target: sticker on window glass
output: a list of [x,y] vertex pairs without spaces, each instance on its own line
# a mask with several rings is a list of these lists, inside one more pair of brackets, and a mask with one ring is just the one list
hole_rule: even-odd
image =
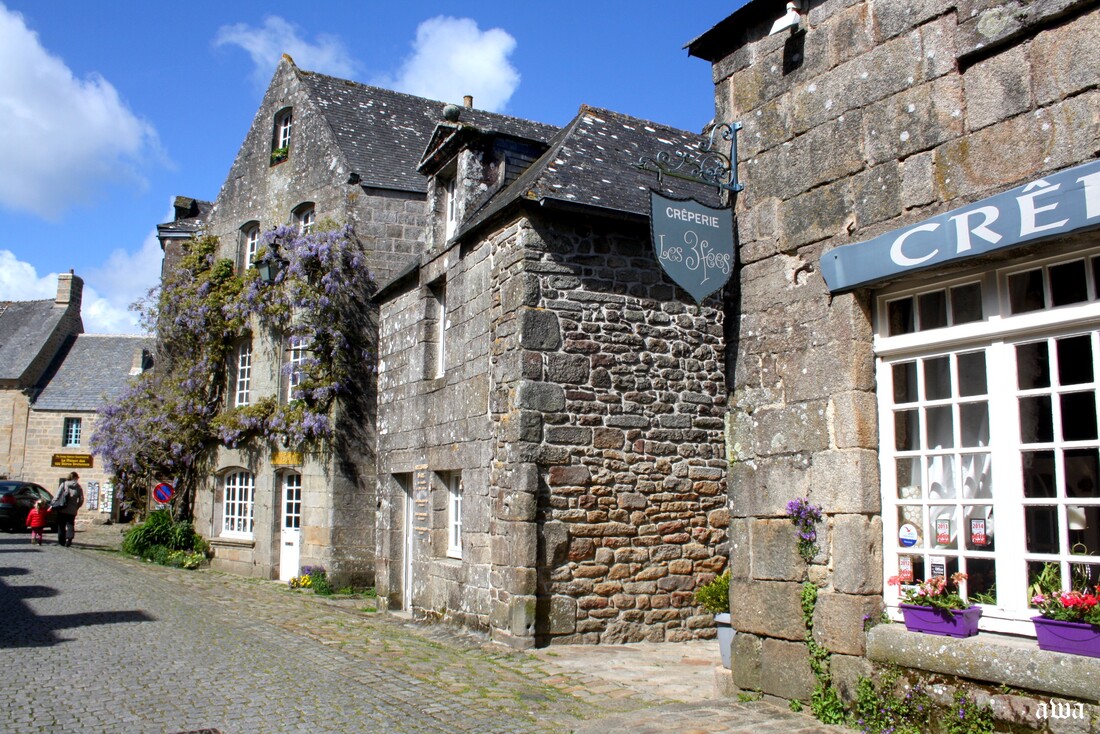
[[899,557],[899,569],[898,578],[901,583],[912,583],[914,579],[912,558],[907,556]]
[[919,542],[919,532],[915,525],[908,523],[904,523],[899,529],[899,542],[902,547],[913,547]]
[[975,546],[982,546],[987,545],[988,541],[986,530],[986,519],[973,518],[970,521],[971,544]]
[[936,522],[936,540],[937,544],[945,545],[951,542],[950,519],[938,519]]
[[941,577],[946,577],[946,557],[929,557],[930,575],[932,578]]

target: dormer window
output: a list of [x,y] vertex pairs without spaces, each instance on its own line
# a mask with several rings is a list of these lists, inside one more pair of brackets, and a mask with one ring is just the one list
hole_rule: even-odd
[[292,124],[292,108],[285,108],[278,113],[275,118],[272,142],[271,165],[275,165],[284,161],[288,158],[291,138]]
[[255,222],[250,222],[241,228],[240,238],[241,242],[241,261],[240,272],[255,267],[255,259],[259,249],[260,231],[259,224]]
[[300,235],[305,235],[310,234],[315,222],[315,211],[313,203],[307,203],[299,206],[293,211],[293,224]]

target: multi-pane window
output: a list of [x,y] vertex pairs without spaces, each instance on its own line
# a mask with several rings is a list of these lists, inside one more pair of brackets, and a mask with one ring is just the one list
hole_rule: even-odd
[[251,537],[253,531],[254,479],[252,473],[245,471],[240,471],[226,474],[223,481],[223,536]]
[[76,447],[80,446],[81,440],[82,418],[64,418],[62,446],[66,447]]
[[235,374],[234,407],[250,405],[250,390],[252,363],[252,346],[250,342],[244,342],[238,347]]
[[287,472],[283,477],[284,513],[284,528],[289,529],[300,529],[301,521],[302,491],[302,475],[295,472]]
[[305,235],[310,234],[315,223],[315,207],[311,204],[306,204],[300,206],[294,210],[294,222],[299,234]]
[[[1100,361],[1100,256],[1092,253],[985,273],[976,279],[879,298],[877,346],[886,573],[908,583],[961,571],[969,575],[962,589],[971,601],[985,605],[983,628],[1030,635],[1030,597],[1039,590],[1092,587],[1100,582],[1100,438],[1096,372]],[[891,588],[886,601],[896,603],[898,596]]]
[[252,223],[242,228],[242,255],[243,265],[242,269],[252,268],[256,266],[255,259],[259,250],[260,232],[259,224]]
[[289,157],[293,117],[291,107],[279,112],[275,117],[272,143],[271,164],[274,165],[283,161]]
[[304,337],[292,336],[289,341],[289,356],[287,369],[288,381],[288,399],[292,400],[296,398],[296,389],[302,382],[304,375],[303,367],[308,351],[308,345]]
[[462,502],[463,486],[460,472],[449,472],[444,475],[448,491],[448,510],[447,515],[448,543],[447,556],[454,558],[462,558]]

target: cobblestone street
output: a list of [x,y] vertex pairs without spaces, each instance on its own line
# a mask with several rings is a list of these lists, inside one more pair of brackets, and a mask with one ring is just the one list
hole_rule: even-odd
[[27,534],[0,535],[0,654],[8,684],[2,706],[5,732],[176,732],[214,727],[224,734],[280,732],[617,732],[828,731],[814,720],[762,703],[746,704],[679,694],[674,688],[634,684],[569,667],[569,651],[558,648],[537,654],[508,651],[441,626],[420,626],[391,615],[372,614],[370,599],[324,599],[288,590],[283,585],[206,571],[190,572],[145,564],[83,543],[79,532],[74,547],[31,546]]

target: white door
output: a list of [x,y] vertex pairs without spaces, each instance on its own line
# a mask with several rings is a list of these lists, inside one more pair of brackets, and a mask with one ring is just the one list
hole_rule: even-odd
[[413,571],[413,521],[414,507],[412,483],[407,475],[402,477],[402,483],[404,491],[403,532],[403,568],[402,579],[403,609],[407,611],[411,610],[412,603]]
[[288,472],[282,477],[282,504],[283,508],[280,538],[280,567],[279,580],[288,581],[299,574],[301,507],[301,474]]

